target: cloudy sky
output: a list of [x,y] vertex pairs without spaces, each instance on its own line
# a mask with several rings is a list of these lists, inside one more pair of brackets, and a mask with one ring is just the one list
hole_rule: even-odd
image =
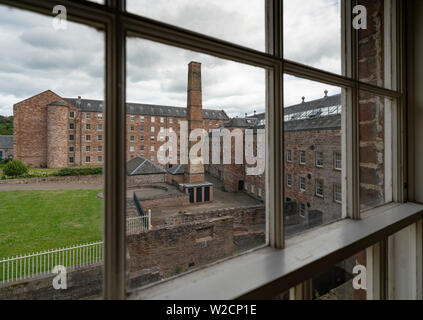
[[[50,88],[63,97],[76,97],[104,99],[104,34],[94,29],[73,23],[67,23],[67,30],[55,30],[52,26],[52,18],[9,8],[0,4],[0,115],[9,115],[13,114],[13,104]],[[131,102],[161,104],[186,107],[187,64],[191,61],[202,62],[203,90],[204,106],[208,108],[223,109],[231,116],[238,116],[255,111],[265,111],[265,72],[261,69],[140,39],[127,39],[127,100]],[[264,0],[172,0],[127,0],[129,11],[200,32],[262,51],[264,50]],[[285,57],[292,60],[336,73],[340,73],[340,0],[285,0]],[[324,90],[329,90],[330,94],[339,92],[338,88],[285,76],[285,106],[301,102],[302,95],[308,100],[322,97]]]

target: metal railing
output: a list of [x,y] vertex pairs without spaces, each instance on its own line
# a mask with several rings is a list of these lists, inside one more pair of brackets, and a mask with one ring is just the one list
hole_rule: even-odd
[[151,229],[151,210],[148,210],[148,214],[144,216],[134,217],[127,218],[126,223],[126,225],[127,235],[131,235],[136,234],[147,231]]

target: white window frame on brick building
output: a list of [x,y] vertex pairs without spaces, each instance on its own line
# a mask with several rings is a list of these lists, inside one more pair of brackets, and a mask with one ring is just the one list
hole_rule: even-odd
[[315,166],[318,168],[323,168],[324,166],[324,153],[320,151],[315,151]]
[[304,177],[300,176],[299,179],[299,188],[300,192],[305,192],[307,187],[306,188],[307,184],[307,179]]
[[153,125],[151,128],[151,132],[154,133],[155,133],[155,127]]
[[85,114],[85,118],[87,119],[91,119],[91,114],[92,113],[88,112]]
[[305,203],[301,202],[300,201],[299,208],[299,216],[302,218],[306,218],[306,207]]
[[252,194],[255,194],[255,185],[253,184],[251,184],[250,191]]
[[86,152],[91,152],[91,146],[86,146],[85,149]]
[[130,150],[128,151],[132,152],[135,152],[135,147],[134,146],[130,146]]
[[262,198],[262,188],[260,187],[258,187],[258,193],[257,194],[259,198]]
[[87,142],[91,142],[91,135],[85,135],[85,141]]
[[102,156],[98,156],[98,162],[101,163],[103,162],[103,157]]
[[74,152],[74,146],[70,146],[69,148],[69,152]]
[[135,116],[134,115],[130,115],[130,121],[135,121]]
[[98,124],[98,131],[103,131],[103,124]]
[[333,192],[334,202],[342,204],[342,185],[340,184],[335,183],[333,186]]
[[75,128],[75,123],[69,123],[69,130],[74,130]]
[[160,123],[164,123],[165,120],[164,117],[160,117]]
[[86,129],[87,130],[91,130],[91,124],[86,124],[85,130]]
[[74,117],[75,119],[75,112],[74,111],[70,111],[69,114],[69,118],[73,119]]
[[97,146],[97,150],[98,152],[102,152],[103,150],[103,146]]
[[151,116],[151,123],[155,123],[155,116]]
[[85,162],[87,163],[91,163],[91,157],[90,156],[86,156],[85,158]]
[[97,141],[103,141],[103,135],[98,135],[97,137]]
[[69,157],[69,163],[72,164],[74,163],[74,157]]
[[288,149],[286,152],[286,160],[288,163],[292,163],[292,150]]
[[324,198],[324,183],[322,179],[315,179],[315,196],[320,198]]
[[[421,219],[419,205],[403,203],[407,200],[413,200],[407,175],[406,128],[406,97],[404,52],[404,1],[385,0],[385,4],[393,10],[387,12],[386,17],[401,17],[394,23],[384,23],[386,30],[384,41],[390,44],[390,50],[384,50],[385,73],[391,75],[389,83],[376,85],[365,83],[358,78],[358,30],[351,29],[353,1],[347,0],[341,1],[341,27],[343,71],[341,75],[310,67],[284,59],[284,44],[283,7],[280,1],[266,1],[266,52],[260,52],[196,32],[126,13],[122,0],[106,0],[104,6],[85,1],[75,2],[64,0],[59,2],[67,7],[69,20],[89,24],[104,30],[107,43],[105,58],[105,146],[109,151],[105,157],[105,177],[104,196],[109,205],[104,207],[105,227],[104,298],[109,299],[139,298],[190,297],[190,292],[196,292],[195,298],[209,297],[230,298],[272,297],[285,288],[285,283],[297,278],[299,287],[315,273],[356,253],[351,251],[365,249],[372,264],[367,266],[367,271],[372,275],[368,292],[371,298],[386,298],[394,284],[386,272],[392,253],[388,244],[397,240],[387,239],[408,225],[415,229],[413,243],[421,244]],[[265,69],[267,73],[267,91],[266,112],[267,116],[266,217],[269,232],[265,234],[269,248],[263,248],[258,254],[254,252],[220,262],[202,270],[183,275],[137,292],[127,292],[126,265],[125,213],[125,171],[123,167],[126,159],[124,122],[126,113],[125,88],[125,37],[129,35],[212,55]],[[284,186],[283,175],[285,171],[283,125],[284,113],[283,80],[284,74],[342,87],[343,128],[342,175],[344,199],[343,216],[351,218],[319,229],[319,240],[326,244],[324,249],[309,250],[317,238],[311,231],[289,240],[284,232]],[[393,99],[392,125],[390,134],[393,158],[391,166],[392,202],[363,214],[360,210],[360,171],[359,110],[359,89]],[[12,1],[6,1],[10,5],[50,15],[55,3],[49,0],[40,1],[25,0],[17,4]],[[334,232],[343,235],[344,245],[335,240],[323,242]],[[223,292],[221,287],[236,277],[235,284]],[[260,277],[246,277],[246,269],[250,275],[266,270]],[[422,254],[419,248],[413,258],[422,261]],[[421,268],[416,268],[413,274],[421,279]],[[289,269],[289,261],[298,261],[294,269]],[[241,258],[245,270],[235,267]],[[417,289],[421,287],[420,281],[413,281]],[[371,224],[371,228],[359,228],[366,223]],[[297,256],[307,257],[300,263]],[[380,212],[387,216],[380,219]],[[210,270],[215,273],[203,275]],[[302,248],[305,252],[294,252]]]
[[293,174],[291,173],[287,173],[286,175],[286,179],[287,187],[292,188],[293,182]]
[[98,113],[97,116],[98,121],[99,120],[103,120],[103,113]]
[[141,122],[145,122],[145,116],[140,116],[140,120]]
[[305,150],[299,150],[299,164],[302,165],[306,165],[306,156],[307,154]]
[[74,141],[74,137],[75,139],[74,135],[69,135],[69,141]]
[[338,151],[335,151],[334,154],[334,169],[340,171],[342,171],[342,153]]

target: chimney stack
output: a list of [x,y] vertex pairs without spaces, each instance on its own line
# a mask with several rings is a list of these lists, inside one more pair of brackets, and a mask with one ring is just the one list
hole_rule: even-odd
[[[187,111],[188,129],[190,135],[193,129],[203,129],[202,97],[201,68],[201,63],[195,62],[189,62],[188,79],[187,106]],[[201,183],[205,181],[203,159],[199,156],[200,164],[192,164],[190,159],[185,171],[185,183]],[[196,141],[189,141],[189,150],[201,140]]]
[[303,95],[302,99],[302,103],[305,103],[305,97]]
[[325,95],[325,98],[329,97],[328,96],[328,90],[326,90],[324,91]]

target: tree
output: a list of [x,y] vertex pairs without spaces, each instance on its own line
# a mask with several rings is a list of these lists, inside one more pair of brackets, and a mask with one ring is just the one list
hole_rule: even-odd
[[10,161],[4,166],[3,171],[6,176],[13,177],[18,177],[24,175],[28,173],[28,169],[20,160],[14,159]]

